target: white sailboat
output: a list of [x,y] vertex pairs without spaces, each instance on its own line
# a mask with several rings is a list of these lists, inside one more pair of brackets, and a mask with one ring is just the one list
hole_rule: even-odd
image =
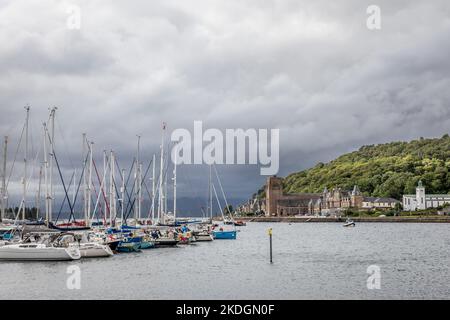
[[81,243],[79,244],[75,243],[71,244],[71,247],[74,247],[79,249],[82,258],[87,258],[108,257],[113,256],[114,254],[108,245],[100,244],[102,243],[93,242],[89,242],[87,243]]
[[0,260],[15,261],[64,261],[77,260],[81,258],[81,254],[79,249],[75,247],[55,247],[51,245],[40,243],[24,243],[20,244],[13,244],[0,246]]
[[[232,230],[226,230],[222,227],[219,228],[219,230],[213,230],[212,234],[215,239],[233,239],[233,240],[237,238],[237,232],[231,212],[228,212],[230,221],[232,222],[233,228]],[[222,209],[218,195],[215,187],[210,177],[210,183],[221,212],[223,221],[225,226],[226,219],[227,220]],[[225,202],[226,208],[230,208],[221,183],[217,170],[214,165],[215,175],[217,179],[223,198]],[[210,204],[212,211],[212,196]],[[211,177],[211,166],[210,168],[210,175]]]
[[114,254],[110,247],[101,240],[94,241],[91,239],[89,239],[89,233],[83,233],[79,242],[76,242],[75,239],[70,239],[70,246],[78,248],[80,252],[82,258],[87,258],[108,257],[113,256]]

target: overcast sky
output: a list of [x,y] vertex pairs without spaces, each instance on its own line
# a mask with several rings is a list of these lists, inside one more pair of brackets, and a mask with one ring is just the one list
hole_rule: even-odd
[[[86,132],[98,151],[114,148],[123,164],[130,163],[136,148],[136,134],[142,135],[143,156],[148,160],[159,148],[162,121],[167,121],[169,131],[178,128],[192,129],[194,120],[202,120],[205,128],[280,128],[280,176],[331,160],[342,153],[358,149],[361,145],[442,135],[450,130],[450,4],[448,0],[437,1],[360,1],[240,0],[118,1],[0,0],[0,134],[11,136],[9,159],[11,165],[17,139],[24,121],[24,104],[32,107],[30,133],[36,151],[41,143],[41,123],[47,119],[49,107],[58,106],[56,147],[66,174],[81,163],[81,133]],[[247,198],[263,184],[265,177],[260,176],[258,166],[219,166],[224,185],[230,197]],[[206,169],[185,165],[180,170],[180,195],[197,196],[205,193],[207,177]],[[381,30],[368,30],[366,8],[373,3],[381,8]],[[67,22],[72,16],[68,11],[74,4],[81,9],[81,29],[70,29]],[[18,164],[13,175],[19,177],[24,169]],[[11,190],[19,190],[19,184],[11,182]],[[95,156],[100,163],[100,152]]]

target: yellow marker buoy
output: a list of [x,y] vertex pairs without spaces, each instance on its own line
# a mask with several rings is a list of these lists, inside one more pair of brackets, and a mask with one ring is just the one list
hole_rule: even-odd
[[269,228],[268,231],[268,233],[270,241],[270,263],[273,263],[272,258],[272,228]]

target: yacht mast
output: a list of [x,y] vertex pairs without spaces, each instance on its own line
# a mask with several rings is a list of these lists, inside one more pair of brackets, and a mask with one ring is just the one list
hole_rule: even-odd
[[164,156],[164,145],[165,131],[166,125],[164,121],[163,123],[163,128],[161,144],[161,148],[160,169],[159,185],[158,212],[158,220],[162,218],[163,223],[164,222],[163,209],[162,211],[163,201],[163,176]]
[[73,185],[72,196],[72,200],[73,206],[75,205],[76,189],[76,182],[77,172],[75,168],[73,178]]
[[1,209],[0,222],[5,218],[6,200],[7,199],[6,194],[6,170],[7,154],[7,150],[8,138],[6,135],[4,138],[3,154],[3,158],[2,179],[2,183],[0,196],[1,198]]
[[22,209],[22,220],[25,220],[26,212],[26,206],[27,186],[27,169],[28,149],[28,139],[29,133],[28,135],[29,115],[30,108],[31,107],[27,106],[25,108],[26,112],[25,133],[25,140],[24,161],[24,169],[23,188]]
[[[176,149],[174,166],[173,177],[173,189],[174,187],[173,193],[174,191],[173,197],[174,195],[173,203],[173,207],[174,223],[176,223],[177,202],[177,165],[178,157],[177,159],[178,153],[178,152]],[[177,149],[177,146],[176,147]]]
[[39,171],[39,178],[38,191],[36,205],[36,220],[40,219],[39,218],[40,213],[41,199],[41,193],[42,175],[42,166],[41,164]]
[[155,167],[156,169],[155,162],[156,161],[155,159],[156,157],[154,153],[152,161],[152,197],[151,202],[152,200],[151,207],[151,213],[152,225],[154,222],[155,214],[155,186],[156,188],[155,181]]
[[[116,212],[115,193],[114,186],[115,175],[114,160],[114,154],[112,150],[110,152],[110,212],[109,219],[110,227],[114,226],[113,225],[113,220],[114,220],[115,220]],[[114,217],[114,219],[113,219],[113,215]]]
[[87,164],[86,155],[87,157],[86,148],[86,133],[82,133],[82,157],[83,177],[83,193],[84,197],[83,198],[84,202],[83,206],[84,214],[84,219],[87,227],[87,215],[88,217],[87,208]]
[[136,169],[136,180],[135,178],[136,185],[135,190],[136,188],[136,199],[137,197],[135,208],[135,217],[139,222],[141,218],[141,192],[142,166],[140,160],[140,142],[141,136],[137,135],[138,140],[137,145],[137,153],[136,160],[137,158]]
[[122,180],[121,197],[121,223],[123,226],[124,222],[124,208],[125,190],[125,169],[122,169]]
[[43,124],[44,130],[44,174],[45,194],[45,211],[46,213],[45,218],[47,228],[49,225],[50,218],[49,213],[50,203],[50,199],[48,181],[48,168],[49,164],[48,163],[47,142],[47,130],[46,123]]
[[94,143],[90,142],[88,146],[89,158],[89,174],[88,178],[87,197],[87,207],[86,211],[85,222],[86,226],[89,226],[89,217],[91,212],[91,208],[92,188],[92,177],[93,157],[93,147]]
[[212,202],[213,198],[212,197],[212,167],[210,164],[209,171],[209,207],[211,222],[212,220],[213,215]]
[[164,176],[164,190],[163,197],[164,202],[163,207],[163,212],[167,212],[166,213],[168,212],[167,200],[168,202],[167,196],[168,192],[167,189],[167,185],[168,173],[167,170]]
[[103,187],[104,189],[100,191],[104,192],[103,203],[104,201],[104,220],[105,226],[107,221],[107,216],[108,212],[110,209],[107,205],[107,200],[106,193],[107,195],[106,189],[107,191],[106,185],[107,187],[106,176],[106,170],[107,163],[106,154],[106,150],[103,150],[103,181],[105,182]]
[[134,216],[135,220],[138,220],[139,216],[139,168],[140,162],[139,155],[140,141],[140,137],[141,136],[137,135],[137,147],[135,168],[134,177],[135,175],[134,184],[134,208],[133,206]]
[[50,148],[51,152],[50,165],[50,175],[49,179],[50,185],[49,206],[49,218],[48,222],[52,220],[53,210],[53,202],[54,198],[53,185],[53,170],[54,154],[55,140],[54,142],[55,130],[55,113],[57,109],[56,107],[55,107],[51,109],[51,115],[50,113],[51,121],[51,135]]

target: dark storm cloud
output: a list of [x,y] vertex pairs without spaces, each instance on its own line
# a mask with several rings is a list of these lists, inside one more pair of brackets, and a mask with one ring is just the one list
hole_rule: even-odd
[[[421,136],[440,136],[450,128],[449,62],[450,48],[450,7],[447,1],[336,1],[133,1],[44,1],[0,1],[0,80],[1,132],[17,140],[24,116],[23,106],[28,103],[32,105],[33,132],[38,146],[42,122],[48,118],[48,107],[57,106],[57,144],[66,176],[80,159],[82,131],[95,141],[96,158],[100,163],[102,150],[115,149],[121,162],[129,164],[134,156],[136,145],[136,134],[142,135],[143,156],[148,160],[159,151],[162,121],[168,122],[170,130],[181,127],[192,130],[194,120],[204,120],[204,128],[280,128],[281,176],[368,144],[411,139]],[[250,196],[264,181],[254,166],[220,166],[224,184],[232,197]],[[382,30],[371,31],[366,28],[366,7],[372,3],[381,7]],[[207,169],[202,167],[184,166],[179,171],[191,172],[186,179],[203,186],[207,180]],[[70,4],[81,7],[81,30],[69,30],[66,24]],[[180,192],[193,196],[190,192],[180,187]],[[19,168],[15,178],[21,177]]]

